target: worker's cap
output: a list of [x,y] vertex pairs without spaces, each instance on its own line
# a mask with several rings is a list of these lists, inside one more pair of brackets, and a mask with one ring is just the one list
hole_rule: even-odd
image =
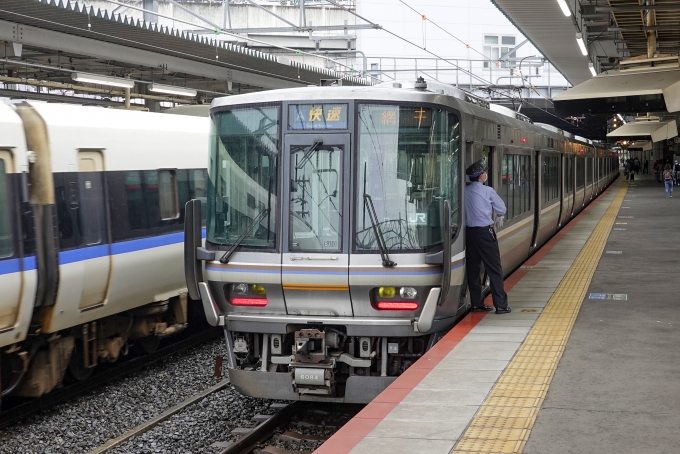
[[483,173],[487,171],[487,165],[485,159],[480,159],[469,166],[466,170],[466,174],[471,178],[477,178]]

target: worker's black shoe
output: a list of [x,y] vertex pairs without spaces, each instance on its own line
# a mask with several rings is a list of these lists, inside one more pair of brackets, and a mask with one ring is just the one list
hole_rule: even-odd
[[506,314],[511,312],[511,308],[510,307],[506,307],[508,308],[496,309],[495,313],[498,314]]
[[472,312],[477,312],[492,311],[494,308],[490,306],[484,305],[485,306],[478,307],[474,307],[472,308]]

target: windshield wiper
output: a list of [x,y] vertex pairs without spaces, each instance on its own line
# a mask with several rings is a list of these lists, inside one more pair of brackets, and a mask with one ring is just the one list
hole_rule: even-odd
[[369,209],[368,212],[370,221],[376,237],[376,241],[381,255],[382,263],[384,267],[393,267],[397,265],[397,263],[390,260],[388,254],[386,243],[383,234],[379,225],[377,215],[372,200],[371,196],[365,193],[364,198],[365,203],[368,202]]
[[323,144],[323,141],[315,141],[313,145],[307,150],[296,166],[296,169],[301,169],[311,157],[313,153],[319,149]]
[[250,234],[252,231],[266,215],[270,212],[270,208],[264,208],[258,215],[251,223],[248,227],[235,241],[222,257],[220,260],[220,263],[226,264],[237,248]]

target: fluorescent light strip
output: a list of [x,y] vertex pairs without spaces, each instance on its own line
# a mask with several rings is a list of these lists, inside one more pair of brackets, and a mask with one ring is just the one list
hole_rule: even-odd
[[152,83],[150,86],[149,91],[173,95],[193,97],[197,95],[197,90],[191,89],[187,89],[179,87],[173,86],[164,85]]
[[558,3],[562,11],[565,16],[569,16],[571,15],[571,11],[565,0],[557,0]]
[[597,73],[594,67],[593,63],[589,63],[588,66],[591,73],[593,77],[597,75]]
[[576,39],[580,49],[583,55],[586,56],[588,55],[588,51],[584,41],[582,33],[576,33]]
[[76,73],[72,73],[72,80],[78,82],[111,86],[117,87],[128,88],[133,88],[135,84],[135,80],[124,79],[112,77],[103,76],[92,74]]

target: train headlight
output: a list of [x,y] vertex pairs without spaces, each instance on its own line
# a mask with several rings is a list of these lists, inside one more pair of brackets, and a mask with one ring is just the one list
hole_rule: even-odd
[[417,291],[415,288],[411,287],[402,287],[400,290],[400,296],[405,299],[415,299],[417,295]]
[[396,295],[396,288],[394,287],[379,287],[378,292],[378,296],[382,298],[394,298]]
[[266,290],[264,286],[257,284],[253,284],[251,287],[251,291],[253,295],[258,295],[262,296],[266,295]]
[[244,283],[241,283],[237,284],[232,284],[232,293],[238,295],[245,295],[248,291],[248,285]]

